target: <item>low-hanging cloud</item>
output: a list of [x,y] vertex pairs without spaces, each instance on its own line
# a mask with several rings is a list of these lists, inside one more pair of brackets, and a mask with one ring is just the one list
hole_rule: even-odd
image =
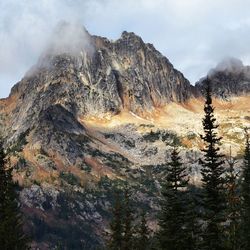
[[94,51],[94,47],[91,41],[91,37],[90,35],[81,23],[77,22],[72,22],[60,21],[54,30],[53,33],[47,42],[47,46],[44,53],[48,53],[50,55],[58,55],[66,53],[75,56],[77,56],[84,52],[92,55]]
[[167,56],[177,69],[181,70],[188,79],[193,83],[203,76],[221,60],[225,57],[235,57],[241,59],[245,65],[250,63],[250,20],[249,16],[250,2],[243,0],[174,0],[130,0],[124,1],[112,0],[8,0],[0,0],[0,39],[1,43],[0,50],[0,97],[7,96],[11,86],[13,86],[38,59],[40,55],[48,45],[57,24],[63,20],[70,22],[77,22],[83,24],[91,33],[107,37],[111,39],[117,39],[123,30],[133,31],[142,37],[145,42],[153,43],[163,54]]

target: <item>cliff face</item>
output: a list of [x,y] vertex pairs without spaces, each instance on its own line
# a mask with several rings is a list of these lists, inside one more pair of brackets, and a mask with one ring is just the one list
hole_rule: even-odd
[[[145,44],[142,39],[133,33],[123,32],[121,38],[113,42],[101,37],[91,36],[87,34],[91,49],[84,48],[77,54],[73,55],[67,52],[55,51],[51,48],[46,51],[39,61],[15,87],[11,91],[10,98],[16,95],[16,109],[13,110],[12,128],[15,130],[21,126],[25,129],[29,127],[31,122],[37,122],[38,114],[48,108],[50,105],[59,104],[77,117],[88,116],[104,116],[108,114],[114,115],[123,110],[128,110],[139,115],[143,115],[143,113],[153,111],[155,108],[163,106],[170,101],[183,102],[192,96],[192,87],[180,72],[174,69],[170,62],[163,56],[150,44]],[[24,125],[20,125],[21,122],[29,124]]]

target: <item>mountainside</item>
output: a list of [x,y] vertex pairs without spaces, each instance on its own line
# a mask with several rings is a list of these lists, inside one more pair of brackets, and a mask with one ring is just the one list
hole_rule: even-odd
[[[110,209],[113,201],[112,192],[114,184],[126,183],[132,188],[135,211],[139,213],[142,208],[150,212],[149,225],[153,231],[156,227],[154,215],[158,210],[158,200],[160,184],[164,171],[164,164],[169,158],[169,153],[173,146],[179,146],[184,161],[193,176],[192,183],[198,184],[200,178],[198,161],[202,144],[200,139],[203,102],[201,93],[202,83],[193,87],[183,75],[173,67],[171,63],[150,44],[145,44],[142,39],[133,33],[123,32],[121,38],[115,41],[91,35],[81,27],[74,27],[64,23],[58,29],[50,45],[40,58],[38,62],[12,90],[8,98],[0,100],[0,116],[1,130],[11,157],[11,162],[14,167],[15,177],[23,188],[20,193],[22,208],[28,221],[29,232],[35,240],[32,244],[40,249],[54,248],[60,242],[69,249],[92,249],[96,246],[102,244],[108,229],[107,225],[110,217]],[[221,89],[225,89],[228,101],[216,99],[215,104],[222,125],[220,131],[224,138],[225,152],[231,146],[236,156],[242,154],[243,128],[250,124],[249,82],[231,70],[229,74],[224,70],[219,73],[227,76],[223,82],[221,76],[213,75],[213,85],[219,86],[215,96],[221,96]],[[64,35],[74,33],[74,42]]]

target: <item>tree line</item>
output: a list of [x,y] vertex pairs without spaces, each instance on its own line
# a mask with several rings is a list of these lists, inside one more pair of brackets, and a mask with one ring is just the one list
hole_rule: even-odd
[[13,180],[12,175],[12,168],[8,158],[4,149],[2,141],[0,141],[0,249],[7,250],[24,250],[29,249],[29,238],[25,234],[23,230],[23,222],[20,210],[20,206],[18,196],[18,184]]
[[154,234],[150,234],[145,213],[143,213],[137,225],[134,225],[134,219],[127,189],[116,191],[115,204],[112,209],[112,217],[110,225],[110,233],[108,238],[107,249],[120,250],[145,250],[149,249],[162,250],[250,250],[250,143],[247,128],[245,135],[246,139],[245,144],[244,159],[241,173],[239,173],[235,167],[235,161],[231,156],[231,151],[228,161],[224,155],[220,153],[221,139],[217,132],[218,126],[214,113],[210,83],[207,78],[206,82],[204,112],[204,117],[202,121],[204,134],[200,136],[205,146],[202,150],[203,156],[199,161],[201,168],[201,186],[199,192],[194,192],[193,188],[189,183],[189,176],[186,166],[182,162],[178,148],[174,147],[171,153],[171,160],[165,166],[165,175],[161,190],[160,211],[157,218],[158,224],[158,229]]

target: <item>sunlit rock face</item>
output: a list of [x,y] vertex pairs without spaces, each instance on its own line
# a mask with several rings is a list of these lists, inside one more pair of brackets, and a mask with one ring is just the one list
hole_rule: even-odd
[[153,112],[157,108],[162,107],[170,102],[184,102],[193,96],[194,88],[182,74],[174,68],[168,60],[150,44],[144,43],[142,39],[133,33],[123,32],[120,38],[114,42],[104,38],[90,35],[83,27],[76,27],[63,22],[57,29],[47,49],[41,56],[37,63],[18,84],[13,87],[9,99],[15,99],[15,106],[9,116],[13,135],[22,133],[33,126],[37,126],[39,115],[52,105],[60,105],[74,115],[76,118],[90,116],[102,117],[106,115],[115,115],[122,111],[127,110],[142,116],[147,112]]

